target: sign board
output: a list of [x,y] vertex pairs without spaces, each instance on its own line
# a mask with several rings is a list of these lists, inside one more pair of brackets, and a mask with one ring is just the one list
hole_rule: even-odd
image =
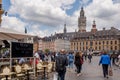
[[12,42],[11,45],[11,57],[14,58],[27,57],[33,57],[33,44],[29,43],[22,43],[16,42]]

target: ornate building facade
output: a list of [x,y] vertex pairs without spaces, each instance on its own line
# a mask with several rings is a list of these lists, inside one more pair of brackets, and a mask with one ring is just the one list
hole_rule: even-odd
[[[112,51],[116,51],[120,50],[120,30],[113,27],[110,28],[112,29],[106,30],[104,27],[103,30],[97,30],[95,20],[93,22],[92,26],[91,31],[87,32],[86,29],[86,20],[85,13],[83,9],[83,8],[82,6],[80,13],[80,17],[78,17],[78,33],[77,31],[73,32],[67,32],[66,25],[65,23],[64,26],[63,33],[56,33],[53,35],[48,37],[44,37],[41,41],[42,41],[41,44],[42,44],[41,48],[42,50],[49,49],[52,51],[60,50],[60,49],[62,45],[63,49],[64,47],[69,45],[70,49],[68,47],[67,50],[71,50],[76,51],[74,50],[80,51],[84,51],[89,50],[94,51],[92,50],[97,51],[107,50]],[[69,44],[65,45],[64,44],[66,40],[71,42],[70,43],[70,46],[68,41],[68,43]],[[57,48],[59,47],[60,47],[60,48],[58,50]],[[60,43],[62,44],[59,44]]]
[[92,32],[78,33],[76,34],[75,38],[71,40],[71,50],[75,51],[73,50],[84,51],[89,50],[100,51],[104,50],[113,51],[119,51],[120,49],[120,30],[117,29],[113,27],[110,28],[112,29],[106,30],[105,29],[105,28],[102,30],[94,32],[90,31]]
[[72,40],[71,38],[71,50],[86,51],[86,50],[95,51],[100,51],[104,50],[113,51],[119,51],[120,49],[120,30],[113,27],[110,28],[112,29],[106,30],[104,27],[103,30],[99,30],[99,31],[97,30],[95,21],[93,21],[93,24],[90,32],[86,32],[86,17],[84,16],[84,12],[83,8],[81,8],[80,17],[78,19],[78,24],[79,30],[76,34]]

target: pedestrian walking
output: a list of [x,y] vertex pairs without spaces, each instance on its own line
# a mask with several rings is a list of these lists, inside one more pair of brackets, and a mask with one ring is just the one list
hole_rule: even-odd
[[68,64],[68,59],[66,53],[65,55],[65,50],[63,48],[58,56],[56,56],[56,70],[58,74],[58,80],[65,80],[66,67]]
[[99,65],[102,64],[102,66],[104,78],[108,78],[108,66],[110,65],[111,66],[110,56],[108,55],[106,51],[105,50],[101,56],[99,63]]
[[83,62],[83,57],[82,52],[77,52],[75,55],[75,59],[74,63],[77,69],[77,76],[80,76],[81,75],[81,71]]
[[117,53],[116,55],[114,50],[113,54],[111,54],[112,65],[115,65],[115,63],[117,59]]
[[68,66],[70,71],[72,71],[74,62],[74,56],[72,52],[69,52],[68,57],[68,63],[69,65]]
[[[38,53],[38,51],[35,51],[34,55],[35,59],[35,64],[36,66],[39,62],[43,62],[42,61]],[[30,63],[33,64],[34,62],[34,60],[31,60]]]
[[120,53],[118,56],[118,65],[120,69]]
[[93,55],[89,53],[88,56],[89,63],[91,63],[92,56]]
[[84,55],[85,60],[87,60],[87,52],[85,52]]

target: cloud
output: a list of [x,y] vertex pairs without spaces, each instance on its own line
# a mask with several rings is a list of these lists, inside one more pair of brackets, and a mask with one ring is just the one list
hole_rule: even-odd
[[120,3],[114,4],[112,0],[93,0],[93,2],[92,3],[85,7],[85,14],[87,18],[87,29],[90,30],[92,26],[92,22],[95,18],[96,22],[97,28],[100,29],[104,27],[108,28],[107,29],[113,26],[119,29],[120,29],[119,25],[120,25],[118,22],[119,20],[120,22],[119,16],[120,18],[120,13],[119,15],[120,12],[118,6],[120,6]]
[[41,30],[40,28],[41,26],[37,24],[33,24],[31,28],[29,29],[33,30],[28,33],[30,34],[38,36],[43,37],[46,35],[48,35],[49,31],[47,30]]
[[[50,0],[52,1],[48,0],[35,0],[37,1],[31,0],[11,0],[11,6],[8,12],[9,12],[9,15],[17,15],[26,22],[28,23],[26,24],[32,24],[30,23],[34,24],[34,26],[32,25],[31,27],[32,31],[28,32],[32,34],[36,33],[34,34],[42,36],[50,35],[50,34],[49,30],[44,30],[46,31],[40,30],[40,26],[41,27],[49,26],[49,28],[51,27],[55,27],[55,28],[54,31],[56,31],[55,29],[61,28],[59,27],[62,26],[65,22],[65,20],[69,20],[67,21],[66,22],[70,21],[69,18],[70,20],[70,16],[67,15],[65,11],[66,9],[70,9],[72,8],[71,4],[75,2],[75,0]],[[39,29],[32,28],[35,26],[39,27],[37,28]],[[34,32],[37,30],[38,33]],[[72,24],[74,21],[72,23],[72,21],[71,19]]]
[[65,17],[67,17],[67,16],[65,12],[61,7],[65,8],[67,6],[68,9],[69,7],[69,5],[73,3],[76,0],[51,0],[53,1],[47,0],[35,0],[37,1],[31,0],[11,0],[11,3],[12,5],[9,11],[11,13],[9,14],[14,14],[15,13],[20,15],[20,17],[28,21],[29,21],[42,24],[49,26],[55,27],[60,25],[64,23]]
[[[56,32],[63,32],[64,23],[66,23],[68,32],[74,32],[76,28],[78,31],[78,18],[80,14],[80,10],[75,11],[73,15],[69,16],[65,11],[67,10],[65,9],[70,9],[74,6],[70,6],[76,1],[74,0],[11,0],[11,6],[8,12],[8,15],[15,15],[13,16],[6,16],[8,17],[3,16],[3,20],[2,25],[8,27],[8,28],[12,28],[24,32],[24,27],[28,27],[29,33],[34,34],[40,36],[47,36],[55,33]],[[94,19],[96,20],[96,24],[98,29],[100,29],[104,27],[109,28],[112,26],[116,27],[116,28],[120,29],[119,25],[120,25],[119,20],[120,22],[120,14],[119,7],[120,5],[119,0],[114,0],[114,2],[111,0],[82,0],[80,3],[81,6],[81,3],[84,5],[85,15],[87,18],[87,28],[88,32],[90,30]],[[45,29],[44,30],[41,28],[45,27]],[[18,17],[14,16],[16,15],[20,16]],[[7,25],[6,23],[5,21],[7,21]],[[115,2],[117,3],[114,3]]]
[[19,19],[15,17],[2,16],[2,24],[1,22],[2,26],[2,27],[15,30],[19,32],[20,32],[24,33],[25,29],[25,27],[27,24],[23,22]]

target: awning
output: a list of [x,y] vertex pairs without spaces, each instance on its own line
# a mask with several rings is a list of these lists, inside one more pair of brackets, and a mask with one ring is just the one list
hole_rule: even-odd
[[29,37],[33,37],[33,35],[30,35],[23,33],[18,32],[13,30],[2,28],[0,28],[0,40],[14,40],[12,39],[16,40],[23,39]]

